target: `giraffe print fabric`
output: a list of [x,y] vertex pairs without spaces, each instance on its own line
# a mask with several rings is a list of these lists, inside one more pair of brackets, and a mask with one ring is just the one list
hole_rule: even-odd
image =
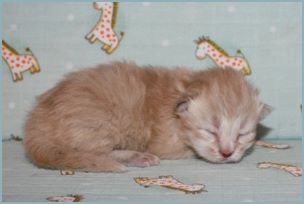
[[262,169],[269,168],[274,168],[283,170],[297,177],[302,176],[302,168],[298,166],[294,166],[292,165],[279,163],[267,162],[261,162],[257,164],[257,167]]
[[268,148],[281,149],[287,149],[291,147],[287,144],[273,144],[264,142],[264,141],[259,140],[257,141],[256,141],[255,145],[264,147]]
[[138,177],[134,178],[135,182],[142,186],[147,187],[154,185],[156,185],[172,189],[183,191],[187,193],[199,193],[205,191],[206,193],[205,187],[206,186],[202,184],[198,184],[188,185],[183,183],[179,181],[172,176],[161,176],[158,178]]
[[93,5],[94,8],[101,11],[101,15],[99,20],[95,26],[90,33],[87,34],[85,38],[91,43],[95,43],[98,39],[103,45],[102,50],[103,50],[108,54],[110,54],[114,52],[117,48],[124,34],[123,32],[120,33],[121,35],[120,39],[116,33],[115,33],[114,29],[118,7],[118,3],[114,2],[94,2]]
[[248,62],[240,50],[237,51],[237,55],[238,54],[243,56],[231,56],[213,41],[207,37],[204,37],[204,36],[195,41],[197,45],[195,53],[197,59],[202,60],[206,58],[207,55],[210,58],[214,61],[216,65],[222,68],[232,68],[238,71],[242,72],[242,74],[246,75],[250,75],[252,71]]
[[[23,77],[22,73],[28,70],[32,73],[32,74],[40,71],[40,67],[37,60],[36,59],[33,55],[34,54],[26,54],[22,55],[20,54],[7,43],[3,40],[2,41],[2,57],[10,69],[14,81],[18,81],[23,79]],[[30,51],[29,48],[28,51]]]
[[79,202],[85,198],[81,195],[75,194],[76,195],[70,194],[69,195],[63,196],[56,196],[48,197],[47,200],[51,202]]

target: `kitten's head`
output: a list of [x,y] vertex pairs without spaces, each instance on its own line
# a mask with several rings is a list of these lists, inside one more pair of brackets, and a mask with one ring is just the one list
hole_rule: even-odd
[[192,81],[185,89],[185,94],[178,103],[175,110],[178,118],[179,127],[182,132],[182,137],[187,144],[201,157],[209,161],[218,163],[231,162],[237,162],[242,158],[246,150],[250,148],[255,142],[257,124],[267,115],[271,112],[271,107],[261,102],[258,97],[258,91],[247,82],[241,74],[231,69],[223,69],[217,68],[202,72],[193,77]]

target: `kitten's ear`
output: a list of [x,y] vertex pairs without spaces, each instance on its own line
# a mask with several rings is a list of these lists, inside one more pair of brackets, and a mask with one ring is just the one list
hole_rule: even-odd
[[179,101],[176,105],[175,109],[175,113],[178,115],[180,115],[187,112],[189,107],[190,101],[197,97],[199,95],[197,91],[192,91],[192,92],[185,94]]
[[259,118],[260,122],[262,120],[271,113],[274,109],[273,107],[267,104],[261,103],[260,106],[260,113]]
[[181,114],[186,112],[187,110],[188,112],[189,100],[185,100],[183,101],[182,101],[178,103],[177,102],[176,108],[175,110],[176,114]]

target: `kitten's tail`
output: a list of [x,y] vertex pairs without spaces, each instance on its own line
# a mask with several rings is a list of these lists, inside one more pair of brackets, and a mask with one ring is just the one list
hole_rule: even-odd
[[105,154],[97,155],[92,153],[84,152],[68,149],[64,149],[53,145],[47,142],[43,142],[43,146],[37,146],[33,141],[24,139],[24,145],[25,149],[28,157],[33,163],[39,167],[53,169],[65,169],[82,171],[93,172],[122,172],[126,171],[126,167],[122,164],[114,160],[110,157]]

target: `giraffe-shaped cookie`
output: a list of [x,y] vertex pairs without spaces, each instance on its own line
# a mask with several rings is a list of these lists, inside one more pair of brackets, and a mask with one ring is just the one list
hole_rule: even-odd
[[211,58],[217,65],[218,66],[222,68],[226,68],[229,67],[242,72],[245,75],[250,75],[251,73],[251,69],[249,64],[244,56],[240,50],[236,52],[242,56],[231,56],[213,41],[207,37],[202,36],[204,37],[200,37],[197,41],[195,41],[197,45],[196,52],[195,54],[197,58],[201,60],[205,58],[207,56]]
[[[36,59],[33,55],[32,53],[30,54],[26,54],[22,55],[20,54],[3,40],[2,41],[2,57],[7,64],[11,71],[12,75],[14,81],[22,80],[23,78],[22,72],[29,70],[30,70],[31,73],[39,72],[40,71],[40,67]],[[25,50],[31,52],[30,49],[28,48]]]
[[95,26],[90,33],[87,34],[85,38],[91,43],[93,43],[97,40],[104,44],[103,45],[102,49],[108,54],[114,53],[112,52],[115,51],[119,44],[124,34],[123,32],[120,33],[122,37],[118,38],[118,37],[114,30],[118,8],[118,3],[116,2],[93,2],[93,7],[98,10],[101,10],[102,13],[99,20]]

